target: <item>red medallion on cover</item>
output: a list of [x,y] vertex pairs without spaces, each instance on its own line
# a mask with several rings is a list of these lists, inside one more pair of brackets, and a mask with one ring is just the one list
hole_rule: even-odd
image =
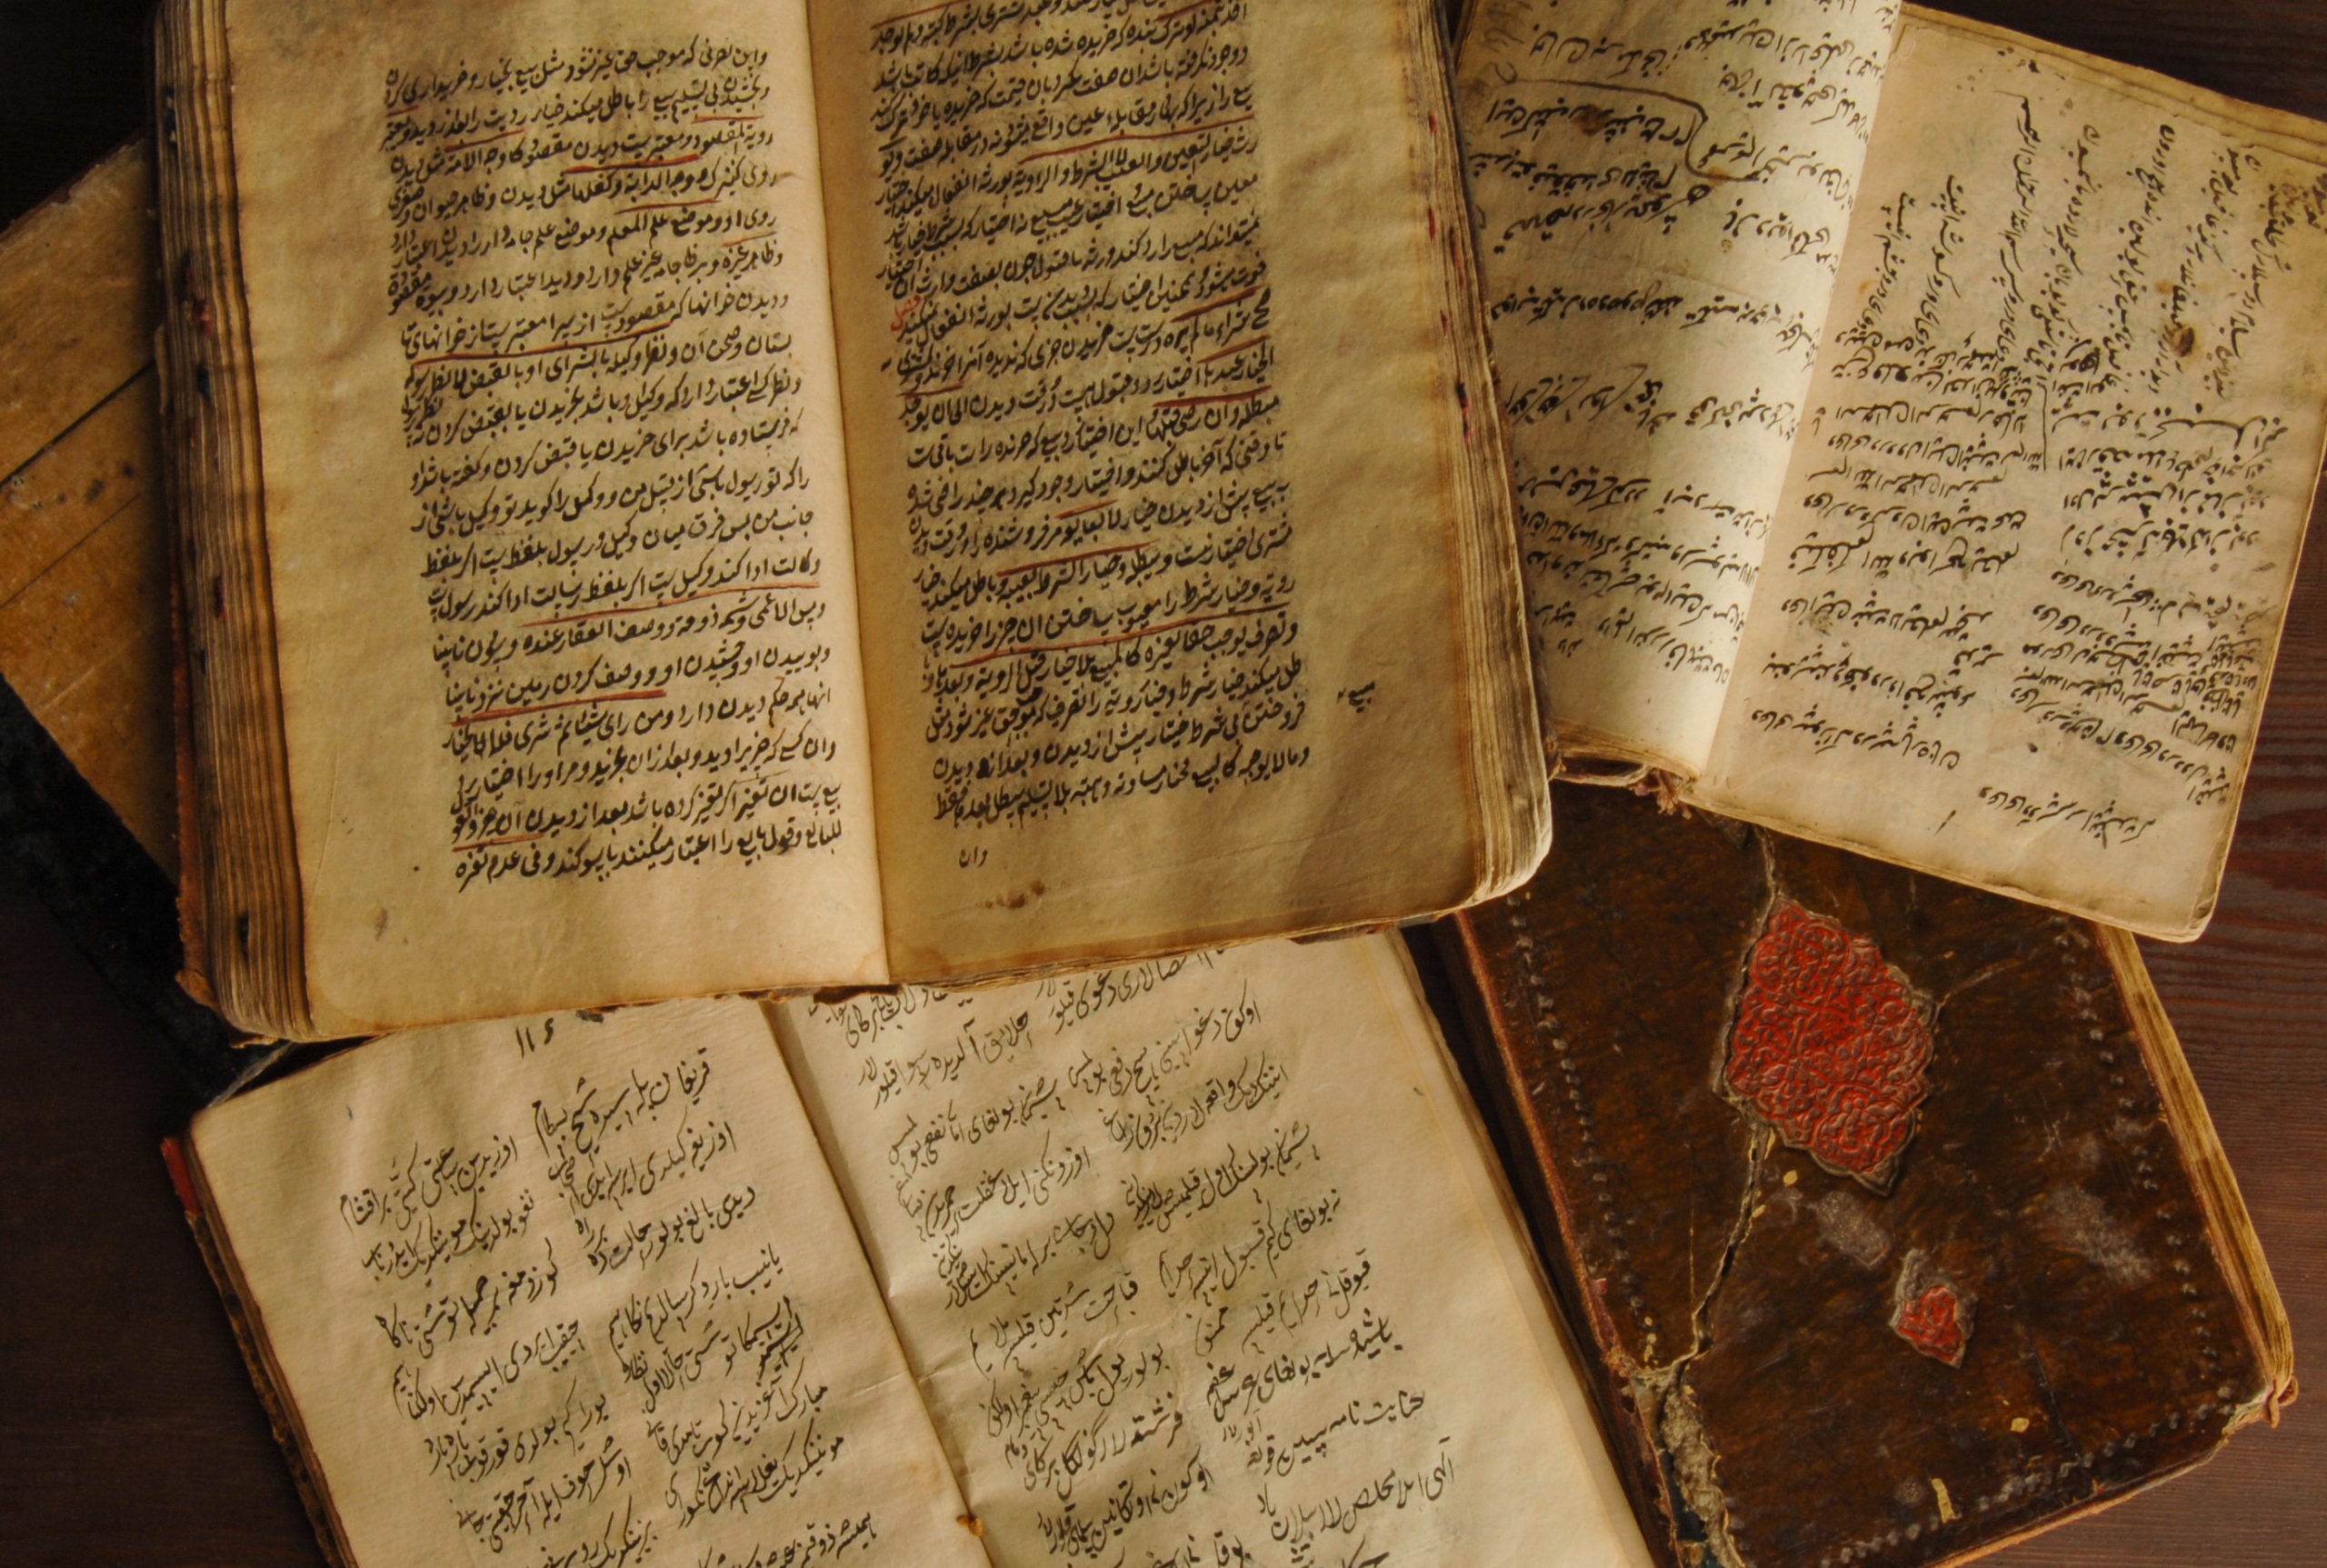
[[1967,1347],[1969,1335],[1964,1309],[1952,1290],[1945,1284],[1935,1284],[1911,1299],[1901,1301],[1893,1322],[1893,1330],[1923,1354],[1953,1367],[1961,1367]]
[[1876,1192],[1888,1192],[1913,1129],[1933,1044],[1923,1013],[1901,974],[1885,963],[1875,944],[1790,902],[1779,903],[1752,950],[1723,1074],[1729,1095],[1771,1125],[1787,1144],[1804,1150],[1829,1171],[1853,1177]]

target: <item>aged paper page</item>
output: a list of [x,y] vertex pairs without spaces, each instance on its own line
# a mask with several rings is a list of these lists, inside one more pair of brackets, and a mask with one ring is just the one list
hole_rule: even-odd
[[372,1044],[205,1114],[192,1135],[209,1200],[357,1568],[435,1568],[494,1563],[586,1568],[667,1562],[699,1568],[804,1568],[828,1562],[981,1566],[988,1560],[958,1521],[964,1510],[890,1329],[845,1212],[760,1010],[748,1003],[694,1004],[417,1032]]
[[1281,1568],[1346,1563],[1594,1568],[1648,1561],[1508,1216],[1491,1203],[1492,1177],[1395,938],[1373,936],[1304,945],[1269,944],[971,994],[924,991],[776,1009],[786,1052],[854,1213],[914,1372],[997,1563]]
[[1941,18],[1914,17],[1895,56],[1836,310],[1716,754],[1698,793],[1717,808],[2162,936],[2193,936],[2212,909],[2319,469],[2327,382],[2327,146],[2305,144],[2320,128]]
[[802,0],[593,5],[410,0],[341,12],[230,0],[237,168],[265,453],[267,528],[313,993],[328,1031],[879,974],[882,950],[849,538]]
[[1324,5],[1155,5],[1148,0],[1030,0],[923,7],[909,0],[832,0],[814,8],[829,194],[893,967],[900,975],[953,975],[1442,909],[1474,894],[1483,860],[1466,672],[1460,655],[1453,479],[1465,434],[1434,278],[1428,144],[1451,163],[1452,125],[1403,110],[1431,8],[1413,0]]
[[1894,0],[1785,0],[1744,6],[1624,4],[1624,0],[1481,0],[1461,48],[1458,88],[1493,334],[1508,419],[1533,625],[1562,740],[1573,754],[1695,772],[1709,752],[1813,367],[1896,20]]

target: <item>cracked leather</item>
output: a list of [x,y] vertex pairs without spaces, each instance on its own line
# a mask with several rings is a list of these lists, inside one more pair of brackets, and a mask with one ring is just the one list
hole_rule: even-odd
[[[1473,1069],[1586,1363],[1606,1432],[1653,1549],[1670,1563],[1743,1568],[1945,1563],[2120,1495],[2204,1458],[2273,1397],[2273,1380],[2242,1314],[2109,960],[2083,922],[1854,856],[1608,791],[1567,787],[1553,857],[1527,888],[1451,922],[1446,943],[1473,1028]],[[1786,1145],[1722,1094],[1722,1069],[1752,947],[1783,899],[1873,943],[1915,997],[1933,1036],[1918,1121],[1886,1196]],[[1923,1343],[1941,1288],[1968,1325],[1958,1367]]]

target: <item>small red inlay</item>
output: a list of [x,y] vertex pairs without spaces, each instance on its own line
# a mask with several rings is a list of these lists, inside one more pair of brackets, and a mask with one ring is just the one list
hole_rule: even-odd
[[1902,975],[1885,963],[1874,944],[1789,902],[1779,904],[1752,951],[1724,1074],[1729,1092],[1773,1127],[1788,1144],[1808,1151],[1823,1166],[1886,1191],[1913,1132],[1933,1046],[1929,1029]]
[[1893,1323],[1895,1332],[1923,1354],[1952,1366],[1961,1366],[1968,1341],[1955,1293],[1944,1284],[1933,1286],[1915,1298],[1902,1303]]
[[174,1137],[165,1137],[161,1142],[161,1152],[174,1188],[186,1216],[198,1217],[202,1211],[197,1191],[194,1184],[180,1141]]

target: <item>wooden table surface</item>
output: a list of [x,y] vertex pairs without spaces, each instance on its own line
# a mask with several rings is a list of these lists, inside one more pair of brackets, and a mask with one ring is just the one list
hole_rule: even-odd
[[[165,1178],[155,1149],[195,1107],[151,1024],[111,993],[5,860],[0,859],[0,1563],[14,1564],[315,1564],[318,1553]],[[2147,944],[2149,959],[2241,1181],[2293,1321],[2300,1367],[2319,1379],[2320,1395],[2295,1404],[2279,1430],[2248,1432],[2198,1473],[1990,1559],[2001,1568],[2082,1564],[2282,1568],[2327,1563],[2317,1512],[2327,1500],[2327,543],[2302,572],[2220,907],[2206,939],[2185,948]],[[142,115],[144,0],[11,0],[0,12],[0,55],[12,83],[0,105],[0,224],[12,220],[137,129]],[[2267,104],[2327,119],[2327,0],[1961,0],[1948,8]]]

